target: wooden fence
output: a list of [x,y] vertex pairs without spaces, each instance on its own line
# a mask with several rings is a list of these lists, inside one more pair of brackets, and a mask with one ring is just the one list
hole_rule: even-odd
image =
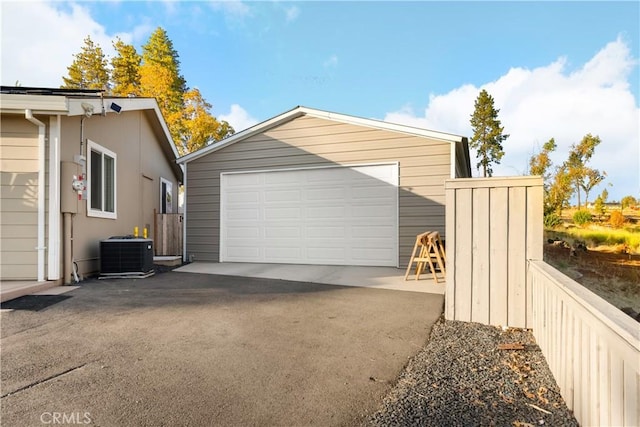
[[155,256],[178,256],[182,255],[183,241],[183,218],[182,214],[163,214],[155,213],[154,235]]
[[532,289],[532,325],[533,333],[561,390],[562,396],[580,424],[586,426],[640,426],[640,326],[635,320],[573,280],[541,261],[529,261],[529,267]]
[[541,177],[512,177],[514,178],[459,179],[446,181],[446,235],[447,261],[445,318],[452,320],[469,321],[498,326],[525,327],[531,327],[531,289],[527,280],[527,259],[542,260],[543,184]]
[[445,317],[451,320],[472,321],[490,325],[519,327],[531,329],[560,388],[563,397],[581,425],[598,426],[640,426],[640,328],[637,322],[610,304],[542,261],[543,243],[542,208],[543,198],[542,179],[537,177],[461,179],[446,181],[446,222],[447,272]]

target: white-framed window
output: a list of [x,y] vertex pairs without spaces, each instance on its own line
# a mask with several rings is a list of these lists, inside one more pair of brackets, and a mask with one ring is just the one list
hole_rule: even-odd
[[165,214],[169,213],[173,213],[173,203],[172,182],[166,179],[161,177],[160,180],[160,213]]
[[90,140],[88,142],[88,157],[87,161],[88,165],[87,188],[87,215],[89,216],[113,219],[117,218],[117,184],[116,180],[117,170],[117,155],[113,152]]

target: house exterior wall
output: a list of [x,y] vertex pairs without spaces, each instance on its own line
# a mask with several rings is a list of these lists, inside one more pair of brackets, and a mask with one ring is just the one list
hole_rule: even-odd
[[400,167],[399,202],[399,266],[406,266],[417,235],[430,229],[445,234],[445,197],[444,182],[451,175],[451,144],[447,142],[306,116],[302,116],[187,163],[186,232],[186,257],[200,261],[219,261],[220,215],[220,173],[230,171],[279,169],[326,165],[352,165],[391,162],[399,162]]
[[38,176],[38,127],[19,116],[3,115],[0,136],[0,241],[0,279],[5,280],[31,280],[37,277],[37,257],[38,193],[39,189]]
[[[142,237],[143,228],[147,227],[149,239],[154,237],[153,209],[160,210],[160,177],[165,178],[173,183],[172,194],[173,211],[177,212],[178,180],[171,168],[170,164],[160,147],[156,136],[143,111],[127,111],[117,115],[112,113],[105,116],[95,115],[84,120],[83,134],[85,142],[82,147],[83,155],[87,156],[87,139],[94,142],[116,154],[116,207],[117,219],[111,219],[87,216],[88,200],[77,201],[77,213],[73,217],[73,255],[81,276],[92,274],[99,271],[99,241],[114,236],[132,235],[135,227],[139,227],[139,232]],[[80,154],[80,117],[62,117],[61,144],[61,161],[74,161],[74,155]],[[62,182],[60,191],[73,191],[70,183]]]

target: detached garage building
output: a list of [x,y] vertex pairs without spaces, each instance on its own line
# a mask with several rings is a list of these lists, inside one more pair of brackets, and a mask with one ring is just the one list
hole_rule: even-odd
[[417,234],[429,231],[445,232],[445,179],[471,177],[468,142],[465,137],[302,107],[298,107],[177,160],[185,169],[185,237],[184,260],[191,261],[382,266],[406,267]]

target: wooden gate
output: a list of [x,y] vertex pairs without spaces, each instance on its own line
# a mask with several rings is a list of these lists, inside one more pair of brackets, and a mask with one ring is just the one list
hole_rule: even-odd
[[183,247],[183,214],[162,214],[156,213],[155,216],[154,235],[155,256],[181,256]]

